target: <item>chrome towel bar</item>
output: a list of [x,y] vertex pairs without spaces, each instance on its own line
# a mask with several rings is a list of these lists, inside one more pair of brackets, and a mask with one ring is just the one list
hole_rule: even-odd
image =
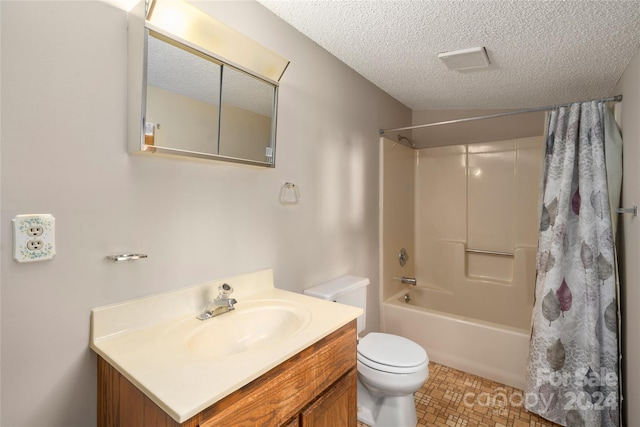
[[118,255],[113,255],[107,256],[107,258],[115,262],[129,262],[141,259],[143,259],[149,257],[145,254],[122,254]]
[[615,211],[619,214],[632,214],[633,218],[637,216],[637,206],[635,205],[631,208],[619,208]]

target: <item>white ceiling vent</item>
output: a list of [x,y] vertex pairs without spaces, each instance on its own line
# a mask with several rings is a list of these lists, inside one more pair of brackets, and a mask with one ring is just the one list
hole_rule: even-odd
[[490,62],[484,47],[477,47],[475,48],[471,48],[447,52],[438,54],[438,58],[442,60],[447,67],[452,70],[467,70],[485,68],[489,66]]

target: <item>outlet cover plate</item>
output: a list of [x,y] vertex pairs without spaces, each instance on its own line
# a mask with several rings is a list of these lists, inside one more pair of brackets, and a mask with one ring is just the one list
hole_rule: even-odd
[[12,220],[13,226],[13,254],[14,260],[20,263],[42,261],[52,259],[55,254],[55,218],[49,214],[30,214],[26,215],[18,215]]

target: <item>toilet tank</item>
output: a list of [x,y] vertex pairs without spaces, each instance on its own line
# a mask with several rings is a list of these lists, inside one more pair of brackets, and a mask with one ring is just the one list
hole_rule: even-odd
[[366,323],[366,303],[367,285],[370,283],[368,278],[346,275],[328,281],[303,291],[303,294],[314,297],[332,301],[347,305],[358,307],[363,309],[363,314],[357,318],[357,333],[359,334],[365,329]]

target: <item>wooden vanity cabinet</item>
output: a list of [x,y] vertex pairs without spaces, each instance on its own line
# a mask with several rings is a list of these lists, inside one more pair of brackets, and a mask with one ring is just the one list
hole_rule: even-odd
[[174,420],[102,358],[98,356],[98,427],[126,427],[133,426],[184,427],[244,426],[249,427],[357,427],[356,321],[355,320],[300,352],[255,380],[209,407],[183,423],[179,423]]
[[319,427],[356,426],[357,422],[357,385],[356,381],[357,375],[356,371],[352,370],[344,376],[333,386],[301,412],[300,417],[300,427]]

